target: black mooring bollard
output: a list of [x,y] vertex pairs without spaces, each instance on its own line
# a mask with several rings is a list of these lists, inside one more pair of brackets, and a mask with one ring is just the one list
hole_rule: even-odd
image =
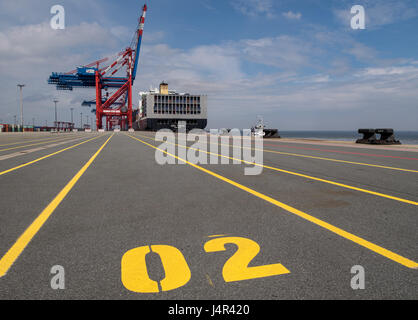
[[356,143],[363,144],[372,144],[377,140],[375,132],[375,129],[359,129],[358,132],[359,134],[363,134],[363,138],[356,141]]
[[[401,142],[395,139],[394,133],[394,129],[360,129],[358,130],[359,134],[363,134],[363,138],[356,141],[356,143],[365,144],[388,145],[401,144]],[[377,139],[376,134],[380,135],[380,139]]]
[[392,144],[401,144],[401,142],[400,141],[395,139],[394,132],[394,130],[392,129],[376,129],[376,134],[380,134],[380,139],[377,140],[377,144],[389,145]]

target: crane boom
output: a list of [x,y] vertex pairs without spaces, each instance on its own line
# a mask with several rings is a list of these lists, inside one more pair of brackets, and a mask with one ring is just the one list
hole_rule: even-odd
[[139,25],[137,30],[136,39],[136,44],[134,60],[134,65],[132,75],[132,80],[134,81],[136,76],[139,58],[140,48],[141,48],[142,38],[145,20],[147,10],[147,6],[146,3],[143,7],[143,10],[142,15],[139,21]]

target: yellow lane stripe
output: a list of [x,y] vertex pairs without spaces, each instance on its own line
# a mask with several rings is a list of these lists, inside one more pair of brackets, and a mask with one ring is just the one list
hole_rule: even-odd
[[[320,160],[335,162],[350,164],[365,166],[373,167],[392,170],[402,171],[407,172],[418,173],[418,170],[400,168],[373,164],[343,160],[331,158],[322,157],[299,154],[284,152],[277,151],[269,149],[263,149],[263,150],[252,148],[245,147],[247,149],[255,150],[260,151],[265,151],[265,152],[278,154],[297,157],[309,158],[313,159]],[[241,147],[239,148],[245,148]]]
[[66,148],[59,150],[55,152],[36,159],[34,160],[20,165],[4,171],[0,172],[0,176],[30,165],[40,161],[58,154],[63,152],[69,150],[86,143],[97,139],[103,136],[96,136],[96,137],[86,140],[82,142]]
[[[343,160],[328,158],[298,154],[290,153],[275,151],[267,149],[264,149],[265,152],[274,153],[284,155],[299,157],[308,158],[327,161],[343,163],[350,164],[365,166],[373,167],[392,170],[402,171],[407,172],[418,173],[418,170],[407,169],[394,167],[379,165],[365,163],[355,162]],[[246,148],[249,149],[251,148]]]
[[0,161],[1,161],[13,158],[20,156],[27,155],[31,153],[40,151],[56,147],[78,141],[83,140],[82,136],[77,138],[71,139],[63,141],[53,142],[50,144],[48,144],[29,149],[26,149],[22,151],[18,151],[1,155],[0,156]]
[[64,141],[70,138],[74,138],[72,137],[67,137],[63,138],[60,138],[52,140],[45,141],[31,144],[20,146],[3,149],[0,149],[0,152],[5,151],[18,149],[27,147],[32,146],[44,144],[56,141]]
[[6,275],[7,272],[27,246],[51,215],[64,199],[74,186],[88,168],[113,136],[113,133],[91,158],[49,204],[24,232],[15,243],[1,259],[0,262],[0,278]]
[[[17,142],[5,144],[0,145],[0,147],[14,145],[26,143],[31,142],[46,141],[51,139],[55,139],[57,137],[45,137],[47,138],[43,138],[31,140]],[[72,137],[75,135],[71,135]]]
[[189,162],[154,146],[148,143],[130,135],[127,136],[138,141],[150,147],[160,151],[183,162],[184,162],[191,166],[212,176],[230,184],[259,198],[298,216],[314,224],[324,228],[342,237],[368,249],[385,257],[406,267],[415,269],[418,268],[418,263],[406,258],[357,236],[308,214],[276,200],[272,198],[247,187],[207,169]]
[[[298,157],[309,158],[319,160],[341,163],[356,165],[374,167],[384,169],[407,172],[418,173],[418,170],[400,168],[373,164],[358,162],[349,161],[322,157],[291,153],[283,152],[267,149],[261,149],[245,147],[237,146],[232,146],[233,148],[237,148],[246,149],[254,151],[264,151],[264,152],[277,154]],[[219,144],[219,146],[229,146],[224,144],[223,144]]]
[[[418,202],[401,198],[369,190],[348,185],[332,181],[311,176],[303,174],[282,169],[270,166],[254,163],[249,162],[244,160],[226,156],[219,154],[201,150],[200,151],[204,153],[242,162],[251,165],[253,165],[280,172],[308,179],[325,183],[333,185],[340,187],[349,189],[389,199],[405,203],[418,206]],[[173,144],[183,148],[190,149],[198,151],[198,149],[177,144]],[[150,137],[139,135],[139,136],[156,141],[156,139]]]

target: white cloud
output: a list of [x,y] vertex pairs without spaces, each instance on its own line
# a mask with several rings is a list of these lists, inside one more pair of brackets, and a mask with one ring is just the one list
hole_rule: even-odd
[[[33,116],[38,120],[42,118],[52,121],[52,117],[47,107],[51,105],[51,101],[54,96],[59,97],[60,105],[68,108],[77,102],[75,106],[80,106],[82,100],[91,97],[93,93],[84,90],[69,92],[56,92],[54,87],[47,84],[48,77],[52,71],[69,71],[82,64],[91,62],[99,57],[96,50],[111,52],[115,52],[120,49],[118,41],[108,30],[102,27],[97,23],[82,23],[68,27],[64,30],[51,30],[48,22],[44,23],[10,27],[0,31],[0,68],[2,75],[0,85],[6,97],[0,104],[0,114],[7,115],[8,119],[3,119],[10,122],[16,112],[16,83],[23,83],[27,85],[24,90],[25,112],[30,115],[30,120]],[[88,110],[83,108],[83,113],[88,115]]]
[[109,23],[113,17],[108,15],[105,9],[105,6],[101,0],[91,0],[87,1],[83,0],[60,1],[52,0],[44,0],[40,1],[28,0],[18,0],[12,1],[2,0],[0,3],[0,11],[2,14],[2,19],[0,19],[0,29],[9,27],[15,25],[22,25],[37,24],[47,22],[51,19],[50,9],[53,5],[60,4],[64,6],[66,14],[67,23],[78,24],[83,21],[80,13],[86,13],[91,17],[86,21],[98,21],[101,23]]
[[289,12],[285,12],[281,14],[286,18],[290,20],[300,20],[302,16],[302,14],[298,12],[299,13],[295,13],[291,11],[287,11]]
[[[405,0],[401,1],[395,0],[364,0],[362,3],[365,9],[366,17],[366,28],[374,29],[383,26],[414,18],[418,16],[418,10],[416,0]],[[346,7],[342,9],[335,9],[334,13],[336,17],[346,28],[350,28],[350,23],[352,16],[350,12],[351,7],[354,3],[347,1],[339,1],[338,4]]]
[[211,0],[200,0],[201,5],[205,7],[206,9],[214,11],[212,10],[216,10],[214,6],[212,5]]
[[359,61],[364,61],[368,62],[376,59],[377,54],[376,50],[365,45],[361,43],[355,42],[353,42],[350,48],[345,49],[345,53],[346,52],[352,55]]
[[414,4],[415,8],[410,6],[411,2],[391,1],[381,2],[381,1],[373,5],[367,7],[366,12],[366,22],[372,27],[385,25],[395,23],[399,21],[407,20],[411,18],[416,17],[418,13],[416,7],[416,1]]
[[326,83],[330,81],[331,81],[331,79],[329,75],[317,75],[313,77],[312,76],[311,82],[316,83]]
[[405,75],[414,75],[418,76],[418,67],[410,66],[395,66],[397,67],[375,68],[367,68],[356,75],[364,77],[369,76],[375,77],[380,76],[384,76]]
[[34,57],[41,56],[47,59],[55,54],[63,54],[68,53],[76,47],[78,51],[83,47],[98,46],[106,48],[115,46],[116,42],[114,38],[108,36],[108,31],[100,26],[96,23],[82,23],[79,25],[69,27],[64,30],[52,30],[48,23],[13,27],[0,32],[0,54],[1,60],[5,59],[9,57],[16,61],[23,57]]
[[317,53],[313,46],[310,42],[297,38],[285,35],[272,38],[264,38],[253,40],[245,40],[241,41],[242,48],[245,58],[253,62],[260,63],[265,65],[288,69],[304,67],[311,64],[312,56]]
[[231,0],[231,3],[234,9],[243,14],[248,16],[253,17],[261,15],[265,16],[269,18],[274,18],[273,0]]
[[118,25],[120,26],[115,26],[110,28],[110,33],[114,36],[120,39],[125,39],[123,40],[129,41],[132,36],[132,30],[124,26]]
[[149,87],[149,82],[156,84],[163,80],[167,81],[181,91],[200,91],[210,89],[217,90],[221,90],[224,85],[244,78],[245,76],[241,69],[241,64],[239,52],[231,46],[221,46],[217,45],[207,46],[200,46],[187,50],[176,49],[163,44],[144,46],[141,56],[141,61],[147,61],[140,66],[140,74],[138,86],[144,86]]

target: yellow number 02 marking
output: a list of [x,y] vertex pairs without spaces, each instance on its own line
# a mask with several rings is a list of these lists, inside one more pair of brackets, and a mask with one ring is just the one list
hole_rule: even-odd
[[234,244],[238,246],[238,250],[225,264],[223,268],[223,276],[225,281],[229,282],[246,280],[279,275],[291,273],[281,264],[275,264],[252,267],[248,267],[248,264],[257,256],[260,251],[260,246],[255,242],[249,239],[238,237],[227,237],[210,240],[204,246],[205,252],[211,252],[226,251],[225,244]]
[[[125,253],[121,262],[121,280],[126,289],[134,292],[143,293],[159,293],[158,282],[151,280],[148,275],[145,257],[151,251],[149,246],[138,247]],[[176,289],[187,284],[191,277],[191,273],[187,263],[182,253],[175,247],[164,245],[153,245],[151,248],[153,252],[159,254],[165,271],[165,278],[160,282],[162,291],[168,291]]]

